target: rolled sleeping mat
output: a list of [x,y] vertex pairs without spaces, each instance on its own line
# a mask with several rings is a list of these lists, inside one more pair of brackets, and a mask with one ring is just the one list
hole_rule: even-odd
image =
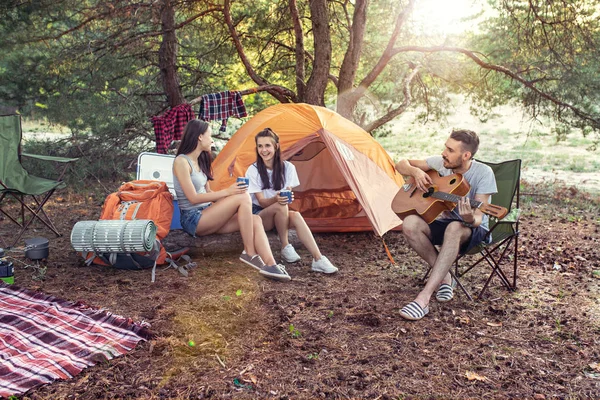
[[71,245],[76,251],[85,252],[106,252],[119,253],[148,252],[152,250],[155,242],[157,229],[155,223],[151,220],[101,220],[99,221],[80,221],[75,224],[71,233]]

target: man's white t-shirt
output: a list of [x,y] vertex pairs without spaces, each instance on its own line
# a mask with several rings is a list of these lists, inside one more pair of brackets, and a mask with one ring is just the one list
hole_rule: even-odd
[[[251,195],[253,204],[260,206],[255,194],[256,193],[262,192],[264,198],[271,198],[277,195],[280,190],[273,189],[273,180],[272,178],[273,170],[267,169],[269,179],[271,183],[271,189],[262,190],[263,183],[257,168],[256,163],[253,163],[248,169],[245,176],[249,179],[249,186],[248,191]],[[289,187],[293,188],[300,185],[299,180],[295,166],[290,162],[284,160],[284,179],[283,188]]]

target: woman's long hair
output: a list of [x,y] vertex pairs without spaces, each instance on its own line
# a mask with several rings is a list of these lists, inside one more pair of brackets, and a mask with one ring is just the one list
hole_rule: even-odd
[[257,167],[263,185],[262,190],[268,189],[281,190],[283,187],[285,179],[285,166],[283,161],[281,158],[279,143],[279,138],[277,134],[269,128],[266,128],[259,132],[255,137],[255,142],[258,146],[258,139],[262,137],[270,138],[273,141],[275,149],[273,164],[272,185],[268,176],[267,168],[263,160],[258,151],[258,147],[256,147]]
[[[184,130],[182,140],[177,150],[177,155],[184,154],[188,154],[194,151],[198,145],[199,137],[207,132],[209,125],[207,122],[197,119],[193,119],[188,122]],[[213,180],[212,167],[211,169],[212,157],[210,152],[206,151],[202,151],[198,158],[198,164],[202,172],[206,175],[208,180]]]

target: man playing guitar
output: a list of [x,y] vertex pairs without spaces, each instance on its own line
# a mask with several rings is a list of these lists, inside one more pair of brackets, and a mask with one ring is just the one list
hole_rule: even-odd
[[[403,221],[403,233],[411,247],[432,267],[431,274],[425,286],[414,300],[401,309],[400,314],[404,319],[419,320],[429,313],[429,300],[437,289],[436,298],[438,302],[447,302],[453,298],[456,285],[449,272],[451,267],[459,252],[464,253],[482,242],[488,230],[488,217],[480,209],[471,207],[470,199],[489,204],[492,194],[497,193],[495,177],[490,167],[473,159],[479,145],[479,139],[476,133],[468,130],[453,130],[446,142],[441,156],[433,156],[423,160],[400,160],[395,167],[400,174],[412,177],[417,193],[426,192],[433,182],[427,171],[436,170],[442,177],[458,173],[467,181],[470,187],[468,194],[459,200],[456,207],[451,211],[444,211],[428,225],[420,215],[407,215]],[[438,254],[436,244],[441,246]]]

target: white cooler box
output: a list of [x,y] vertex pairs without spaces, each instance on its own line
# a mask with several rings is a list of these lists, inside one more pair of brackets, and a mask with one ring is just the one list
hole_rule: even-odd
[[174,189],[172,168],[175,156],[171,155],[148,152],[143,152],[138,156],[137,175],[137,180],[156,180],[165,182],[174,198],[174,210],[170,230],[178,229],[182,229],[180,221],[180,212],[176,195]]

